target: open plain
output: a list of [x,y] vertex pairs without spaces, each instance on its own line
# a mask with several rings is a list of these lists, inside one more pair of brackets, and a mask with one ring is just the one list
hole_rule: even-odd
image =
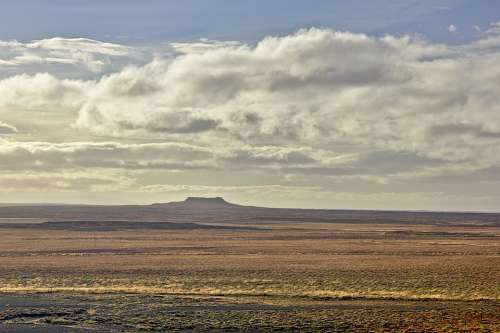
[[211,331],[228,332],[246,331],[383,332],[500,332],[500,214],[302,210],[271,209],[233,205],[217,199],[205,201],[192,198],[183,202],[145,206],[103,206],[1,207],[0,215],[0,330],[7,332],[94,332],[178,331],[183,332]]

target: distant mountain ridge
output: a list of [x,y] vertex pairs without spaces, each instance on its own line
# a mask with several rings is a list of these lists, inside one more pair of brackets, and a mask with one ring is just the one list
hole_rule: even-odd
[[282,208],[271,208],[240,205],[229,202],[221,197],[189,197],[180,202],[157,203],[149,205],[56,205],[40,206],[34,205],[18,206],[0,206],[0,224],[2,219],[36,218],[51,221],[116,221],[196,223],[229,221],[239,223],[262,221],[316,222],[339,223],[398,223],[415,224],[430,223],[434,225],[458,225],[463,226],[500,225],[500,214],[490,213],[473,213],[397,211],[353,210],[304,209]]

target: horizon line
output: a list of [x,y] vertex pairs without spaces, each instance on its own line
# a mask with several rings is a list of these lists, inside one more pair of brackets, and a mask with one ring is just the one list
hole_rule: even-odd
[[[316,210],[350,211],[363,211],[386,212],[400,212],[443,213],[474,214],[500,214],[500,210],[440,210],[418,209],[394,209],[384,208],[386,209],[378,208],[315,208],[271,206],[260,206],[248,204],[243,204],[226,201],[223,196],[209,197],[195,197],[196,198],[221,198],[226,202],[230,204],[236,204],[245,207],[276,209]],[[39,202],[0,202],[0,208],[9,207],[60,206],[151,206],[157,204],[166,204],[183,202],[184,200],[179,201],[158,202],[142,203],[106,203],[102,204],[98,203],[68,203],[46,202],[47,203]],[[185,199],[193,197],[188,195]]]

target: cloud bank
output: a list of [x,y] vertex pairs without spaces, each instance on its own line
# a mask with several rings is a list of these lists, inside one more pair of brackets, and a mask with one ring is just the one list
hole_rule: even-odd
[[[0,115],[16,113],[21,120],[23,112],[37,112],[70,115],[68,125],[87,136],[112,135],[114,142],[78,142],[54,143],[39,141],[17,142],[11,137],[3,142],[0,154],[5,161],[3,169],[105,168],[131,170],[223,170],[280,173],[284,177],[299,177],[307,187],[307,177],[325,177],[333,182],[348,178],[388,183],[454,175],[465,177],[500,167],[500,40],[496,22],[483,32],[479,40],[468,45],[454,46],[433,43],[416,36],[387,36],[381,38],[326,29],[306,29],[287,36],[266,38],[255,45],[236,42],[216,42],[204,40],[193,43],[176,43],[171,45],[172,55],[165,57],[142,55],[142,60],[121,65],[120,69],[92,80],[62,77],[53,73],[13,75],[0,80]],[[106,60],[113,64],[115,58],[129,59],[135,51],[130,47],[81,39],[69,40],[55,38],[26,44],[8,42],[0,45],[0,50],[10,50],[7,58],[0,53],[0,66],[16,66],[32,61],[22,56],[36,51],[45,63],[56,56],[58,63],[67,62],[91,72],[105,72]],[[0,134],[16,133],[16,127],[0,123]],[[490,181],[500,181],[498,175],[492,174]],[[132,145],[126,140],[144,140]],[[76,47],[81,54],[72,53]]]

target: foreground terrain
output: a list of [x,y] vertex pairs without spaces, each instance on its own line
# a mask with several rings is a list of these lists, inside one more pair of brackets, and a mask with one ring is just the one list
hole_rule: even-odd
[[1,207],[0,213],[0,332],[94,332],[176,331],[185,332],[208,331],[233,332],[241,331],[390,332],[500,332],[500,215],[481,214],[275,210],[231,205],[219,200],[188,202],[149,206],[99,207]]

